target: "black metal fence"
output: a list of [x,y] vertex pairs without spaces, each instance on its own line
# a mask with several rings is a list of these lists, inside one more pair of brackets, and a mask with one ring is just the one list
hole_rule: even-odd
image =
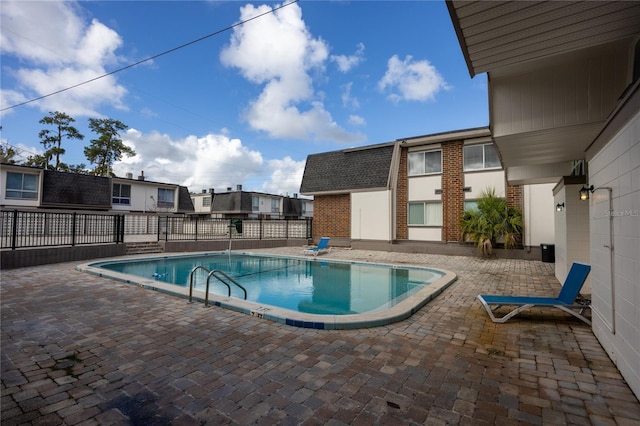
[[312,239],[312,220],[257,220],[223,219],[182,216],[161,216],[155,215],[70,212],[55,212],[2,210],[0,220],[0,248],[7,249],[53,246],[69,246],[93,244],[123,243],[126,236],[147,236],[151,239],[167,241],[189,240],[193,241],[225,239]]
[[119,243],[123,242],[124,236],[124,215],[66,212],[40,212],[11,210],[13,211],[1,211],[0,247],[4,249],[9,248],[14,249],[18,248],[33,247],[97,244],[114,242]]

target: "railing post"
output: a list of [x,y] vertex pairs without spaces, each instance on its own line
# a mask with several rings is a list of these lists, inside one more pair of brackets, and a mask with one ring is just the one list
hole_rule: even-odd
[[75,246],[76,240],[76,224],[77,214],[78,213],[74,212],[72,214],[72,219],[71,230],[72,236],[71,245],[74,246]]
[[13,212],[13,216],[12,237],[12,241],[11,246],[12,250],[16,250],[17,238],[17,228],[18,214],[18,210],[14,210]]
[[290,224],[289,219],[285,219],[286,226],[285,239],[288,240],[289,238],[289,228]]
[[259,239],[262,240],[264,235],[264,225],[263,220],[261,217],[259,220]]
[[119,243],[124,243],[125,227],[125,215],[123,214],[121,215],[120,216],[120,228],[119,239]]
[[161,228],[160,220],[160,216],[157,216],[157,240],[160,241],[160,226]]

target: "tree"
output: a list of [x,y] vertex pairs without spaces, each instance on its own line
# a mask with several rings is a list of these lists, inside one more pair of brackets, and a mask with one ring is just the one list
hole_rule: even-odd
[[48,164],[48,159],[46,156],[38,154],[34,154],[34,155],[28,157],[26,161],[24,163],[25,166],[37,167],[46,169]]
[[475,242],[480,252],[484,255],[490,255],[497,243],[497,240],[503,239],[505,248],[509,249],[515,247],[522,230],[522,215],[518,208],[508,207],[507,202],[504,198],[497,197],[493,187],[482,192],[481,197],[477,203],[477,209],[469,209],[465,211],[460,223],[463,238],[468,238]]
[[[45,152],[43,155],[46,161],[44,167],[55,170],[60,170],[65,168],[61,166],[60,158],[65,152],[61,145],[63,138],[81,140],[85,138],[71,123],[75,122],[75,119],[63,112],[56,111],[50,113],[39,121],[39,123],[54,126],[54,130],[44,129],[40,131],[39,136],[41,140],[41,144],[45,147]],[[50,161],[55,156],[55,165],[51,168]]]
[[16,162],[15,158],[17,153],[13,147],[8,144],[4,142],[0,144],[0,163],[11,164],[15,164]]
[[135,151],[129,147],[125,145],[119,137],[119,132],[125,131],[128,127],[120,121],[112,119],[89,119],[89,126],[92,131],[99,135],[98,139],[91,140],[91,144],[84,149],[84,153],[89,162],[96,165],[92,173],[99,176],[114,176],[112,170],[112,166],[115,161],[119,161],[123,155],[130,156],[136,155]]

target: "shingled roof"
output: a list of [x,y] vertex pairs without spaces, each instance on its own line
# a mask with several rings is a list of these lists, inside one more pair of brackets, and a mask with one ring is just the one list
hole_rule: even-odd
[[48,207],[82,208],[95,209],[109,209],[111,206],[111,178],[90,175],[71,173],[48,170],[44,170],[42,197],[41,204]]
[[351,149],[308,155],[300,191],[300,193],[309,195],[328,192],[348,192],[354,190],[381,188],[387,187],[389,179],[394,149],[394,142],[355,149]]

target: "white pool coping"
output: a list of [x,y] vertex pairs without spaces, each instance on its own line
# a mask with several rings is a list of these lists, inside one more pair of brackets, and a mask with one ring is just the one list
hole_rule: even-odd
[[[394,268],[424,269],[443,273],[443,276],[416,293],[407,297],[395,305],[385,310],[370,313],[339,315],[326,315],[305,313],[258,303],[233,297],[226,297],[210,293],[209,298],[209,306],[217,306],[265,319],[297,327],[332,330],[377,327],[401,321],[408,318],[457,280],[457,275],[453,272],[437,268],[408,265],[363,262],[279,255],[238,251],[232,251],[233,254],[292,259],[319,262],[350,264],[379,265]],[[167,284],[148,278],[108,270],[95,265],[123,261],[134,261],[148,259],[160,259],[214,255],[218,255],[225,252],[192,252],[185,254],[154,254],[119,257],[77,265],[76,270],[134,285],[154,291],[158,291],[188,299],[190,289],[171,284]],[[193,289],[193,300],[202,306],[205,299],[205,292]]]

